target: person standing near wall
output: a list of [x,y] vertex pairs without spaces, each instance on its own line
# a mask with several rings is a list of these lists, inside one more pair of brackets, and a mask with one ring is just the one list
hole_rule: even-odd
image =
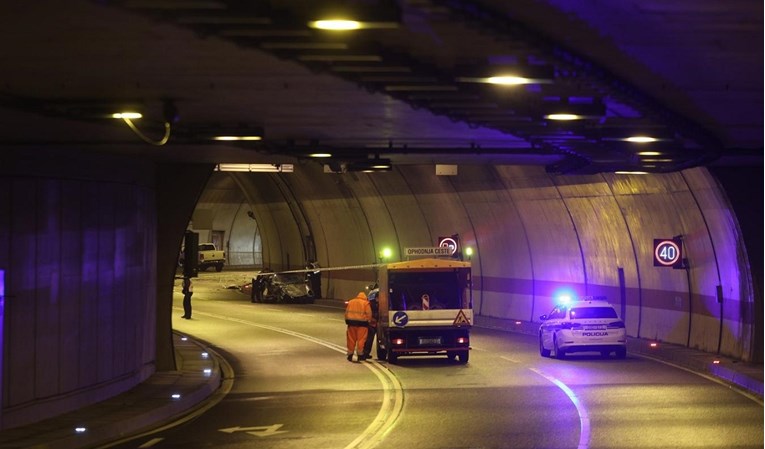
[[372,319],[372,311],[366,294],[361,290],[356,297],[348,301],[345,312],[345,321],[347,325],[347,359],[349,362],[353,360],[354,351],[357,355],[357,361],[364,361],[364,347],[367,337],[369,324]]
[[184,295],[183,302],[184,314],[181,318],[187,319],[191,319],[192,311],[191,302],[191,298],[193,294],[193,284],[190,277],[183,277],[182,292]]
[[312,270],[307,272],[306,276],[315,299],[321,299],[321,273],[319,264],[315,261],[309,261],[306,265],[306,270]]

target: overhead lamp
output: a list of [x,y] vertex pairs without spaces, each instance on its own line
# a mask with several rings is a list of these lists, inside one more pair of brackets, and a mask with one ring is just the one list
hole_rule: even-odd
[[600,119],[606,115],[605,106],[601,103],[596,101],[589,103],[582,103],[560,102],[547,105],[543,105],[543,118],[547,120],[558,121],[571,121],[591,119]]
[[332,19],[326,19],[311,21],[308,22],[308,27],[316,29],[330,31],[349,31],[365,29],[394,29],[400,25],[396,22],[384,22],[362,21],[338,18],[334,18]]
[[193,132],[194,137],[201,140],[210,140],[220,142],[256,142],[264,139],[264,132],[262,127],[246,125],[242,124],[238,126],[222,126],[218,124],[210,125],[198,125],[194,127]]
[[127,110],[109,114],[111,118],[123,120],[134,133],[147,143],[152,145],[161,146],[167,143],[169,139],[171,131],[171,125],[169,119],[164,122],[164,136],[158,140],[154,140],[145,135],[144,133],[139,130],[132,120],[142,119],[143,115],[138,112]]
[[222,163],[215,166],[215,171],[228,172],[246,172],[277,173],[290,173],[294,171],[294,167],[293,164],[253,164],[231,163]]
[[335,1],[327,2],[314,1],[319,4],[319,8],[311,13],[311,19],[307,23],[308,27],[315,29],[336,32],[351,31],[369,29],[390,29],[397,28],[401,21],[401,12],[397,2],[389,0],[377,0],[373,2],[339,2]]
[[649,143],[656,142],[660,139],[658,139],[654,137],[646,136],[632,136],[624,138],[624,142],[625,141],[633,143]]
[[359,21],[343,19],[326,19],[324,20],[309,21],[308,25],[309,27],[322,30],[341,31],[354,30],[361,29],[362,24]]
[[216,141],[258,141],[262,140],[262,136],[256,135],[218,135],[211,138]]
[[347,171],[375,172],[386,171],[392,171],[392,165],[390,159],[382,159],[376,157],[376,158],[351,162],[347,164]]
[[637,153],[640,156],[660,156],[662,153],[655,151],[645,151]]
[[630,175],[646,175],[650,173],[643,171],[616,171],[613,173],[617,174]]
[[[502,86],[514,86],[530,84],[548,84],[554,82],[554,70],[552,66],[531,65],[523,66],[508,66],[494,67],[484,71],[484,73],[459,76],[455,79],[459,82],[488,84]],[[469,69],[462,72],[474,72]]]
[[316,152],[317,153],[312,153],[308,154],[308,157],[317,158],[327,158],[332,157],[332,154],[330,153]]
[[125,111],[123,112],[118,112],[111,114],[111,118],[120,119],[139,119],[143,117],[142,113],[137,112]]
[[676,141],[675,136],[671,131],[661,127],[655,127],[646,126],[642,127],[603,129],[601,140],[606,141],[613,141],[637,144],[644,144]]
[[645,144],[652,143],[665,142],[673,140],[673,139],[666,137],[661,137],[657,135],[653,134],[634,134],[618,137],[603,137],[602,140],[607,141],[615,141],[631,143],[638,144]]

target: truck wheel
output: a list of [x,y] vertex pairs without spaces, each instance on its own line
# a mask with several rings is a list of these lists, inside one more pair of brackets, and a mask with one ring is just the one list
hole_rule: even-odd
[[386,360],[387,354],[387,352],[385,348],[381,347],[380,343],[378,340],[376,347],[377,359],[381,361]]
[[218,264],[215,266],[216,272],[221,272],[223,268],[223,264]]
[[387,354],[388,358],[388,362],[391,364],[395,364],[397,363],[398,355],[392,351]]
[[458,352],[458,356],[460,364],[467,364],[469,359],[469,350],[464,350],[466,351],[462,351]]

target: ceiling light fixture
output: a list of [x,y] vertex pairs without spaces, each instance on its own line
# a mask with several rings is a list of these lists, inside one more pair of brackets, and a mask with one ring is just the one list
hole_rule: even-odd
[[539,65],[526,65],[522,66],[512,66],[492,67],[489,73],[469,73],[475,71],[471,69],[457,69],[467,75],[456,77],[457,82],[490,84],[501,86],[514,86],[532,84],[549,84],[554,82],[554,70],[551,66]]
[[624,141],[635,143],[651,143],[659,141],[657,138],[648,136],[632,136],[624,138]]
[[543,113],[543,119],[555,121],[571,121],[591,119],[600,119],[606,115],[605,106],[595,99],[592,103],[570,103],[567,101],[550,103],[542,105]]
[[326,19],[324,20],[317,20],[308,22],[308,26],[311,28],[328,31],[350,31],[366,29],[393,29],[398,28],[399,24],[396,22],[381,22],[363,21],[343,19]]
[[339,31],[357,30],[362,28],[361,22],[353,20],[341,19],[326,19],[307,22],[309,27],[322,30]]
[[336,32],[351,31],[367,29],[391,29],[399,27],[401,20],[401,11],[397,2],[377,0],[373,2],[338,2],[334,1],[313,3],[320,7],[310,12],[311,18],[307,23],[308,27],[315,29]]
[[579,120],[585,117],[577,114],[563,113],[554,113],[552,114],[547,114],[543,117],[549,120],[562,121],[568,121]]
[[151,139],[138,129],[132,120],[142,118],[143,114],[132,111],[122,111],[122,112],[111,113],[111,118],[119,119],[123,120],[136,135],[146,142],[152,145],[159,146],[165,145],[169,139],[171,131],[171,124],[167,121],[163,122],[165,130],[162,138],[158,140],[153,140]]
[[258,141],[262,140],[262,136],[256,135],[218,135],[212,137],[212,140],[219,141]]
[[332,157],[332,154],[330,153],[324,153],[319,152],[315,153],[311,153],[307,155],[310,157],[315,158],[327,158]]
[[282,173],[290,173],[294,172],[294,168],[293,164],[253,164],[231,163],[222,163],[215,166],[215,171],[228,172],[259,172]]
[[113,113],[110,117],[117,119],[139,119],[143,117],[141,113],[125,111],[126,112],[121,112]]
[[241,123],[235,126],[227,125],[223,125],[219,123],[207,124],[200,124],[198,123],[189,130],[191,137],[198,140],[203,141],[230,142],[256,142],[264,139],[264,131],[262,127]]
[[606,141],[612,141],[639,144],[656,143],[661,142],[666,143],[676,141],[676,136],[669,130],[663,127],[654,127],[645,126],[641,127],[621,128],[606,128],[601,131],[601,140]]
[[392,164],[390,159],[382,159],[378,157],[374,157],[376,158],[350,162],[347,166],[347,171],[357,171],[368,173],[373,172],[392,171]]
[[501,76],[494,76],[486,78],[485,81],[486,83],[498,85],[519,85],[530,84],[549,83],[553,82],[551,80],[537,79],[511,75],[503,75]]

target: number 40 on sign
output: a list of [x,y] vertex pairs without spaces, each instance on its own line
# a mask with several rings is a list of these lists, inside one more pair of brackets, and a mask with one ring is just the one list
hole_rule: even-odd
[[678,239],[654,239],[654,266],[678,268],[682,268],[683,261],[682,254],[682,241]]

